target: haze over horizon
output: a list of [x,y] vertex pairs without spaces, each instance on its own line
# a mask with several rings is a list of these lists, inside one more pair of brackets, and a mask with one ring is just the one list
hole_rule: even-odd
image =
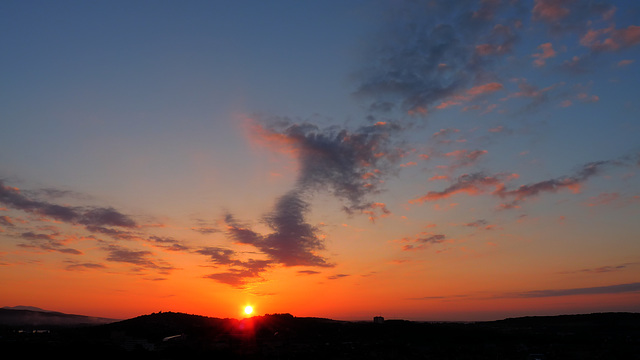
[[507,317],[605,312],[640,312],[640,98],[640,6],[626,1],[478,0],[444,1],[379,1],[296,2],[148,1],[4,1],[0,5],[3,80],[0,89],[0,273],[0,306],[32,306],[66,313],[122,319],[164,310],[222,318],[240,318],[247,304],[258,314],[279,313],[346,320],[369,319],[375,315],[412,320],[493,320]]

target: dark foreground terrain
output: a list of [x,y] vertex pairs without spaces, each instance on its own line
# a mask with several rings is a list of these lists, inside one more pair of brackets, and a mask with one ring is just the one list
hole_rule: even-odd
[[[14,358],[30,359],[75,358],[92,359],[493,359],[640,359],[640,313],[609,313],[544,317],[527,317],[488,322],[464,323],[432,323],[388,320],[383,323],[363,322],[347,322],[315,318],[300,318],[287,314],[268,315],[242,320],[213,318],[171,312],[151,314],[113,323],[97,325],[84,322],[78,324],[16,323],[16,315],[0,311],[0,347],[2,355],[15,354]],[[10,323],[3,320],[8,316],[14,320]]]

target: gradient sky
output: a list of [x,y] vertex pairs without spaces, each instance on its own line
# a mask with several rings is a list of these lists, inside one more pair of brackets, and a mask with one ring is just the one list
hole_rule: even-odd
[[176,311],[218,317],[240,317],[245,304],[253,305],[257,314],[278,313],[346,319],[369,319],[376,315],[414,320],[491,320],[510,316],[640,310],[640,6],[631,1],[523,0],[441,1],[339,1],[2,1],[0,5],[0,306],[28,305],[76,314],[123,318],[159,311]]

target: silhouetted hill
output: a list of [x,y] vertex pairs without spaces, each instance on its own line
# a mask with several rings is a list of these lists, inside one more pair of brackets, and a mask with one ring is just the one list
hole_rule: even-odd
[[72,329],[68,328],[41,334],[28,334],[4,332],[0,341],[1,348],[19,351],[27,358],[60,355],[70,358],[194,359],[199,358],[222,359],[488,359],[640,359],[640,313],[613,313],[540,317],[526,317],[487,322],[463,323],[436,323],[390,320],[383,323],[338,321],[329,319],[296,317],[289,314],[273,314],[240,320],[224,319],[170,312],[161,312],[103,325]]

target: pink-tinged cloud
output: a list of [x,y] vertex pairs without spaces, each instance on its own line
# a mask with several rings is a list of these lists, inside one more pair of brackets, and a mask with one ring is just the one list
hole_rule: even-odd
[[632,59],[624,59],[626,60],[622,60],[617,63],[617,67],[624,67],[629,65],[636,61]]
[[526,80],[522,79],[523,80],[518,80],[518,87],[519,91],[514,93],[509,94],[507,97],[501,99],[502,101],[506,100],[510,98],[518,98],[522,97],[529,98],[539,98],[543,96],[547,92],[553,89],[557,86],[562,84],[562,83],[549,86],[545,88],[541,89],[534,85],[529,84]]
[[14,224],[12,220],[9,216],[0,216],[0,225],[7,226],[14,226]]
[[583,102],[597,102],[599,101],[599,97],[596,95],[591,95],[584,93],[580,93],[575,97],[579,100]]
[[450,197],[454,195],[464,193],[468,195],[478,195],[487,193],[489,189],[493,187],[497,190],[504,186],[504,182],[518,177],[518,174],[505,175],[507,174],[500,174],[492,176],[487,176],[481,173],[476,173],[472,174],[464,174],[457,178],[455,182],[445,189],[441,191],[431,191],[421,197],[408,201],[411,203],[422,203],[430,201],[435,201]]
[[617,193],[602,193],[594,197],[590,197],[589,201],[585,204],[590,207],[591,207],[610,204],[614,202],[620,198],[620,195]]
[[481,95],[488,94],[501,90],[505,87],[501,83],[493,82],[485,84],[476,86],[469,89],[463,94],[458,94],[450,96],[448,99],[443,100],[440,104],[436,106],[436,109],[444,109],[456,105],[460,105],[464,102],[470,101]]
[[542,52],[531,55],[536,59],[533,62],[536,67],[541,67],[545,65],[547,59],[551,58],[556,56],[556,53],[551,43],[546,43],[539,45],[537,49]]
[[573,102],[570,100],[565,100],[561,102],[559,106],[562,107],[569,107],[573,105]]
[[565,5],[571,1],[569,0],[534,0],[534,6],[532,10],[533,18],[537,20],[540,20],[548,22],[553,22],[558,21],[564,18],[569,15],[570,11]]
[[493,82],[482,85],[477,86],[472,88],[467,91],[467,94],[471,96],[476,96],[484,94],[492,93],[503,89],[504,87],[501,83]]
[[401,167],[408,167],[415,166],[418,164],[414,161],[412,161],[402,164],[398,165]]
[[267,129],[255,120],[247,118],[244,122],[244,126],[246,131],[246,135],[250,142],[253,144],[265,147],[274,152],[286,154],[297,157],[299,153],[299,149],[296,145],[296,139],[284,134]]
[[368,217],[371,222],[375,222],[375,220],[381,217],[387,217],[391,215],[391,211],[387,208],[385,203],[375,202],[376,203],[371,203],[367,209],[363,209],[362,212],[363,214],[368,215]]
[[441,129],[440,131],[436,132],[431,136],[434,138],[438,138],[450,135],[454,133],[457,133],[461,131],[459,129],[451,128],[447,128],[445,129]]
[[436,175],[428,179],[429,181],[442,180],[449,180],[449,176],[445,175]]
[[500,185],[493,194],[503,198],[512,198],[511,202],[501,205],[503,209],[517,208],[523,202],[530,198],[535,197],[543,193],[556,193],[564,190],[568,190],[574,193],[579,193],[584,183],[590,178],[600,173],[603,167],[614,164],[614,161],[600,161],[585,164],[582,168],[573,175],[551,179],[521,186],[513,190],[507,190],[504,185]]
[[607,28],[594,30],[590,29],[584,34],[580,40],[581,45],[591,48],[594,51],[615,51],[634,46],[640,43],[640,26],[632,25],[626,28],[620,29],[616,29],[613,25]]

